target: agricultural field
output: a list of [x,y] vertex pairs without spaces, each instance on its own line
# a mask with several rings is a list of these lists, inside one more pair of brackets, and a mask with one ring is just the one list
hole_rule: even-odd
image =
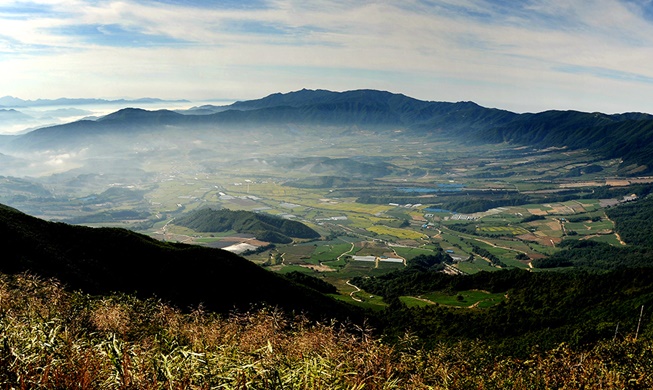
[[529,233],[529,231],[521,227],[517,226],[496,226],[492,227],[479,227],[478,230],[480,233],[484,233],[497,235],[504,236],[516,236]]
[[456,307],[467,308],[487,308],[498,304],[506,299],[504,294],[494,294],[483,291],[472,290],[468,291],[461,291],[454,294],[449,294],[442,292],[435,292],[416,297],[408,296],[399,297],[401,301],[410,307],[417,306],[425,306],[437,304]]
[[[571,170],[588,165],[588,156],[582,151],[535,150],[498,145],[465,145],[439,139],[405,142],[400,138],[381,143],[377,138],[344,135],[328,142],[297,143],[290,138],[269,139],[268,149],[255,159],[244,159],[226,163],[220,159],[201,161],[186,159],[169,166],[159,163],[148,168],[152,178],[133,185],[135,197],[102,197],[103,203],[89,203],[86,196],[68,206],[53,203],[50,211],[41,203],[38,210],[45,215],[102,211],[102,207],[145,210],[153,216],[147,221],[111,221],[112,226],[127,226],[162,240],[221,247],[242,243],[254,243],[258,248],[268,244],[234,232],[202,233],[175,225],[175,219],[195,210],[209,207],[264,213],[301,222],[320,234],[322,238],[275,245],[262,251],[242,254],[248,259],[281,274],[295,270],[325,278],[338,287],[344,299],[350,299],[347,285],[341,282],[355,276],[377,275],[405,267],[402,263],[352,261],[352,256],[383,256],[409,260],[419,255],[429,255],[442,248],[453,258],[453,266],[465,274],[509,268],[531,269],[529,261],[555,254],[564,240],[594,240],[622,246],[614,232],[614,224],[604,215],[605,208],[617,204],[622,196],[630,192],[628,183],[638,183],[637,179],[616,182],[616,161],[592,161],[604,171],[572,178],[568,176]],[[305,149],[312,159],[290,157]],[[611,188],[623,188],[623,194],[610,195]],[[316,169],[315,158],[327,162]],[[383,174],[373,175],[369,171],[379,168]],[[363,168],[349,172],[361,163]]]

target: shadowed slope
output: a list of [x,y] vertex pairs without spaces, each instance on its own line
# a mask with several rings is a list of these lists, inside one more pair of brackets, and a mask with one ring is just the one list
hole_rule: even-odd
[[136,293],[144,298],[154,295],[184,308],[204,303],[208,309],[222,311],[238,308],[247,309],[253,304],[266,303],[292,310],[303,310],[329,317],[344,317],[353,313],[349,307],[309,289],[303,288],[261,268],[246,260],[226,251],[179,244],[164,243],[124,229],[106,228],[90,228],[50,222],[31,217],[14,209],[0,205],[0,232],[4,245],[4,254],[0,263],[0,272],[13,273],[28,271],[47,277],[55,277],[71,287],[82,289],[93,294],[101,294],[113,291]]

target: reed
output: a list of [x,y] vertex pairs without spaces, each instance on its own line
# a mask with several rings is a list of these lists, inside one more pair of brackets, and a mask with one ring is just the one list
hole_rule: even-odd
[[375,336],[368,328],[333,322],[315,323],[300,315],[292,315],[270,308],[223,316],[206,312],[200,307],[189,313],[184,313],[157,300],[139,300],[126,295],[93,297],[77,292],[68,292],[54,280],[44,280],[28,275],[9,276],[0,274],[0,387],[10,389],[353,389],[510,389],[653,388],[650,372],[653,367],[653,342],[628,338],[624,340],[602,342],[584,350],[574,350],[563,343],[553,350],[537,352],[525,359],[496,355],[488,345],[480,341],[464,341],[439,345],[425,350],[414,336],[407,334],[397,342],[390,344]]

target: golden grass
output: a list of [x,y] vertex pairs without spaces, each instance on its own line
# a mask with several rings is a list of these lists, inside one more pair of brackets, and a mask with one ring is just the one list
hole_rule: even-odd
[[156,300],[141,301],[129,296],[94,297],[66,291],[54,281],[43,281],[30,276],[11,277],[0,275],[0,387],[10,389],[408,389],[513,389],[652,388],[653,342],[627,340],[601,343],[585,351],[575,351],[563,344],[553,350],[536,353],[525,359],[496,356],[486,344],[471,341],[437,345],[430,349],[421,348],[417,339],[408,334],[395,343],[389,344],[376,337],[367,328],[326,322],[317,323],[300,316],[289,316],[270,308],[249,312],[220,316],[198,309],[191,313],[183,313]]

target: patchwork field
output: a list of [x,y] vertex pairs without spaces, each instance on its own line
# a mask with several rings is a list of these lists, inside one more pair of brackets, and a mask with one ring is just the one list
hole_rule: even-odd
[[[377,138],[344,135],[333,142],[302,144],[290,137],[269,140],[269,147],[254,159],[239,159],[239,155],[204,161],[182,158],[171,166],[159,165],[148,167],[158,173],[152,183],[135,187],[144,192],[140,203],[137,195],[124,208],[137,206],[152,213],[152,220],[131,222],[131,226],[158,239],[220,247],[245,241],[263,250],[243,254],[247,258],[280,273],[298,271],[326,278],[340,289],[343,299],[351,299],[345,281],[354,276],[377,275],[405,267],[396,263],[352,261],[351,256],[387,256],[410,260],[417,256],[432,254],[441,248],[451,256],[454,268],[466,273],[512,268],[530,269],[530,261],[555,253],[563,240],[593,240],[622,245],[614,234],[614,226],[602,210],[618,203],[623,195],[608,196],[611,188],[623,188],[625,195],[638,179],[616,180],[617,161],[596,162],[604,170],[572,179],[567,176],[571,170],[587,166],[588,156],[581,151],[540,151],[503,145],[469,146],[436,139],[406,143],[400,138],[380,144]],[[274,245],[230,232],[201,233],[175,226],[175,218],[205,207],[252,211],[302,222],[319,233],[321,238]],[[78,204],[68,209],[72,214],[88,209],[88,213],[101,210],[105,203]],[[311,159],[294,158],[298,151],[310,150]],[[65,212],[65,206],[53,203],[51,213]],[[119,200],[112,200],[106,207],[120,208]],[[121,226],[130,226],[130,221],[113,221]],[[324,165],[316,166],[316,157],[322,159]],[[370,174],[377,168],[384,174]]]

